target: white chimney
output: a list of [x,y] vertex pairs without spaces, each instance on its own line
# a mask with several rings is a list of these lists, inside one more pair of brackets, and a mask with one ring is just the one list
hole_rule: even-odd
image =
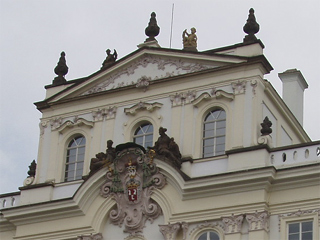
[[283,83],[283,85],[282,96],[284,101],[301,125],[303,125],[303,112],[304,94],[304,90],[309,87],[308,86],[308,85],[302,74],[299,70],[295,69],[289,69],[282,73],[277,74]]

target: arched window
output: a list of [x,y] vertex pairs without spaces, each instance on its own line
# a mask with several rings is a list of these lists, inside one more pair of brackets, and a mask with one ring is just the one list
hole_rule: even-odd
[[214,156],[221,155],[225,153],[225,143],[226,121],[226,114],[224,110],[220,109],[216,110],[214,110],[209,112],[205,118],[204,120],[203,127],[203,157],[209,157]]
[[85,152],[85,147],[86,141],[85,137],[81,136],[77,136],[72,139],[68,145],[67,149],[66,162],[65,172],[65,176],[64,180],[67,181],[77,180],[82,178],[83,173],[83,169]]
[[219,235],[216,233],[211,231],[207,231],[209,232],[206,232],[200,235],[200,237],[196,240],[220,240]]
[[144,147],[145,148],[153,146],[153,125],[149,123],[146,123],[139,126],[134,133],[133,140],[135,143],[140,145]]

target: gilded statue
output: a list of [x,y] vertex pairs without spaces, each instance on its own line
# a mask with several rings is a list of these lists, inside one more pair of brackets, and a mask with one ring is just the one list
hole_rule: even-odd
[[184,50],[193,50],[197,51],[197,39],[196,30],[193,26],[193,28],[191,28],[191,32],[190,35],[187,31],[187,29],[184,30],[182,35],[183,41]]

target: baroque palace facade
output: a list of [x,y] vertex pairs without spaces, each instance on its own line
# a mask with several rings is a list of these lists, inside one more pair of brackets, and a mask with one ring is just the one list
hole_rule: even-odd
[[30,166],[29,175],[18,192],[0,195],[1,206],[0,231],[1,239],[86,240],[92,239],[107,240],[268,240],[319,239],[319,228],[320,198],[319,193],[320,141],[312,142],[302,127],[303,93],[308,86],[301,72],[295,68],[278,74],[283,83],[283,100],[264,76],[273,69],[263,54],[264,44],[254,36],[260,28],[255,19],[254,12],[251,8],[244,30],[247,34],[242,42],[231,46],[199,52],[197,48],[196,28],[183,32],[183,50],[161,48],[155,38],[159,32],[155,13],[151,14],[150,22],[145,31],[148,37],[145,42],[139,45],[137,50],[118,60],[116,51],[107,50],[107,57],[100,70],[85,78],[66,81],[65,76],[68,71],[64,51],[55,69],[57,76],[50,85],[46,86],[46,99],[35,104],[42,113],[38,157]]

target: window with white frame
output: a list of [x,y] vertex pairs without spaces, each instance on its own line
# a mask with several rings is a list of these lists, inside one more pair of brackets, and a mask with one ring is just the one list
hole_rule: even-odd
[[288,223],[288,240],[312,240],[313,238],[313,221],[308,220],[310,221],[306,221],[298,222]]
[[85,148],[86,140],[84,136],[79,135],[73,138],[72,139],[69,143],[67,149],[66,160],[64,181],[71,181],[81,179],[83,174],[83,170],[85,153]]
[[209,157],[221,155],[225,153],[225,145],[226,123],[226,114],[224,110],[220,109],[216,109],[211,111],[206,115],[206,116],[203,123],[203,157]]
[[149,123],[144,123],[138,127],[134,133],[133,140],[135,143],[140,145],[146,148],[150,146],[151,148],[153,145],[153,131],[154,133],[153,125]]
[[219,235],[217,233],[210,231],[206,232],[205,232],[201,234],[197,240],[220,240]]

